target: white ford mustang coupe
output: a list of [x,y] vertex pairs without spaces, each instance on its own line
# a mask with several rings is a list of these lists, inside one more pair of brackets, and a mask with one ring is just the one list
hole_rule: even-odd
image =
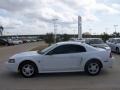
[[101,69],[106,68],[111,68],[112,66],[112,57],[110,53],[109,54],[106,50],[99,48],[95,48],[84,43],[76,42],[68,41],[70,42],[61,42],[54,44],[51,46],[41,51],[32,51],[20,53],[13,56],[9,58],[8,62],[6,62],[7,66],[8,69],[13,72],[19,72],[25,77],[31,77],[37,74],[38,73],[44,73],[61,72],[74,72],[85,71],[87,74],[92,75],[97,75],[100,73]]

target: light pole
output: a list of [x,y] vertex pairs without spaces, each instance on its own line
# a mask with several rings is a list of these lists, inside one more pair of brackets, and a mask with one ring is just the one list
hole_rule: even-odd
[[76,38],[76,34],[75,36],[76,30],[75,29],[73,30],[74,34],[74,38]]
[[82,17],[80,16],[78,16],[78,39],[82,39]]
[[107,33],[108,35],[108,29],[110,28],[105,28],[106,35]]
[[116,32],[118,25],[114,25],[115,31],[115,38],[116,36]]
[[59,19],[53,19],[52,22],[53,20],[54,28],[54,43],[56,43],[56,41],[57,35],[56,37],[57,31],[57,20]]
[[90,27],[89,31],[92,36],[92,29]]
[[118,26],[119,25],[114,25],[115,31],[116,34],[116,29]]

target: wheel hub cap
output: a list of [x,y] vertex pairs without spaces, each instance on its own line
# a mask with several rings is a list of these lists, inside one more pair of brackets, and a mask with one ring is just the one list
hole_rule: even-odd
[[89,72],[93,74],[97,73],[99,70],[99,65],[96,63],[91,63],[88,67]]
[[28,65],[23,66],[22,71],[25,76],[30,76],[34,73],[34,69],[32,65],[26,64]]

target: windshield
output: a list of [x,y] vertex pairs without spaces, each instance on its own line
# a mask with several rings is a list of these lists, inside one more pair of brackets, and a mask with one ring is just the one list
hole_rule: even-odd
[[89,41],[88,39],[87,44],[103,44],[104,43],[103,40],[99,39],[92,39],[90,40]]
[[47,52],[56,46],[56,44],[54,44],[50,46],[42,50],[43,51],[38,51],[39,54],[43,54]]

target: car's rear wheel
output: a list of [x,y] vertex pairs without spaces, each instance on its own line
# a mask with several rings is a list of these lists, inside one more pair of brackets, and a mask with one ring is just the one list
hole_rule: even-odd
[[95,76],[93,75],[98,75],[100,73],[101,69],[101,64],[97,61],[91,61],[87,62],[87,64],[85,66],[85,72],[90,75]]
[[20,67],[20,71],[21,75],[22,75],[27,78],[33,77],[33,76],[37,74],[37,68],[35,64],[31,62],[25,62],[21,64]]
[[116,53],[119,53],[119,48],[117,46],[116,51]]

